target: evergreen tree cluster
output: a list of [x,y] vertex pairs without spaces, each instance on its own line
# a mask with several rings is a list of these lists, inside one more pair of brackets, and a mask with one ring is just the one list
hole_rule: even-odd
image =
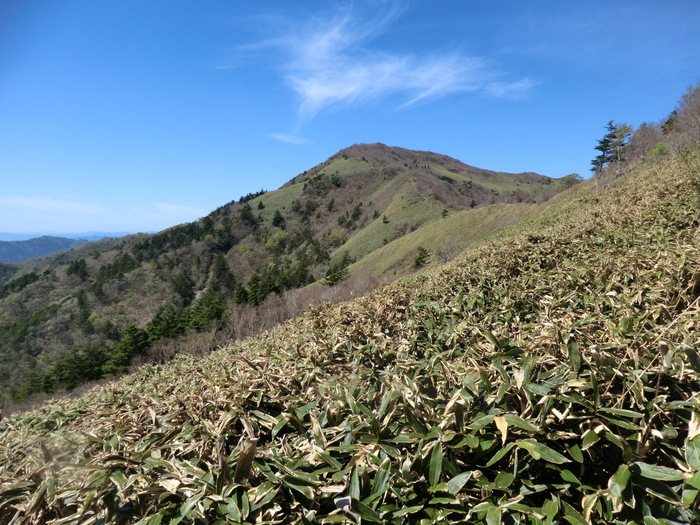
[[0,299],[7,297],[9,295],[20,291],[31,284],[40,280],[41,279],[41,275],[34,272],[29,272],[9,281],[0,288]]
[[346,228],[348,230],[352,230],[357,227],[357,223],[362,216],[362,202],[356,204],[351,211],[339,216],[338,221],[339,226]]
[[68,267],[66,271],[66,275],[74,275],[78,277],[82,280],[85,280],[89,274],[86,261],[83,257],[72,262]]
[[[17,402],[39,392],[52,393],[61,387],[70,390],[86,382],[114,376],[127,372],[132,359],[139,355],[145,355],[153,344],[161,339],[170,338],[185,334],[189,331],[201,331],[210,326],[213,321],[221,318],[226,308],[226,299],[223,293],[208,288],[191,307],[179,309],[172,303],[164,304],[144,329],[132,323],[126,326],[116,342],[110,346],[106,345],[89,345],[83,348],[73,348],[45,372],[31,371],[24,382],[11,392],[12,399]],[[37,315],[45,315],[52,312],[38,312]],[[16,333],[14,337],[21,337],[22,333]]]
[[328,286],[334,286],[345,280],[349,277],[349,273],[348,266],[354,262],[349,253],[350,252],[345,251],[340,258],[331,264],[326,273],[323,283]]
[[260,306],[271,293],[281,293],[288,290],[305,286],[315,281],[310,271],[313,260],[303,251],[295,262],[286,262],[276,261],[271,263],[265,268],[254,273],[250,278],[246,287],[238,285],[233,298],[236,303],[247,303],[256,306]]
[[621,162],[625,157],[625,153],[631,137],[633,133],[633,129],[628,124],[618,124],[610,120],[606,127],[607,132],[605,136],[599,140],[595,149],[601,153],[593,159],[591,171],[597,175],[606,167],[615,162]]

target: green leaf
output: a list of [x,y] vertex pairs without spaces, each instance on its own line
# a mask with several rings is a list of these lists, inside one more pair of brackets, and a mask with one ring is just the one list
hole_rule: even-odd
[[509,472],[505,471],[501,471],[496,477],[494,481],[495,487],[499,489],[507,489],[513,482],[515,478],[513,474]]
[[422,511],[424,507],[423,505],[404,507],[395,511],[390,514],[393,518],[404,516],[408,514],[413,514],[417,512]]
[[398,435],[388,440],[389,442],[398,444],[413,443],[421,440],[421,434],[415,433],[407,433],[403,432]]
[[582,500],[582,507],[584,519],[589,523],[591,522],[590,516],[592,513],[598,500],[598,494],[587,494]]
[[527,439],[518,442],[518,446],[527,450],[534,459],[542,459],[551,463],[560,464],[571,462],[571,460],[547,446],[532,439]]
[[[410,410],[406,412],[406,416],[410,423],[414,431],[422,436],[427,436],[427,430],[425,426],[419,421],[413,413],[414,412]],[[398,442],[395,439],[394,442]]]
[[127,485],[127,481],[126,477],[122,471],[116,471],[111,474],[111,478],[114,483],[117,487],[121,493]]
[[673,525],[671,524],[675,523],[665,519],[658,519],[654,517],[650,516],[644,516],[643,521],[644,525]]
[[292,484],[303,486],[317,487],[320,483],[319,479],[313,475],[298,471],[294,471],[294,474],[288,474],[284,476],[283,480]]
[[314,490],[307,484],[303,484],[297,483],[298,478],[290,477],[285,477],[283,480],[283,485],[298,492],[303,495],[307,499],[312,501]]
[[690,348],[685,349],[686,356],[691,366],[696,373],[700,375],[700,357],[694,349]]
[[618,436],[607,431],[606,430],[605,435],[606,439],[610,442],[618,447],[622,450],[624,451],[625,450],[625,446],[623,440]]
[[654,479],[640,477],[635,479],[635,485],[643,488],[651,494],[663,500],[673,504],[679,503],[681,497],[665,483]]
[[501,460],[516,444],[515,442],[512,442],[503,447],[487,462],[486,467],[491,466]]
[[577,486],[581,484],[580,480],[569,470],[565,469],[560,472],[560,476],[565,482],[573,484]]
[[625,417],[635,419],[642,418],[643,414],[639,412],[631,410],[605,407],[601,407],[598,411],[621,417]]
[[381,523],[380,517],[378,513],[357,499],[352,498],[351,503],[351,508],[358,514],[359,514],[363,521],[374,523]]
[[499,341],[494,334],[487,330],[484,330],[484,335],[489,342],[493,345],[496,350],[500,349],[500,343]]
[[488,510],[486,514],[485,519],[487,525],[501,525],[501,509],[498,507],[493,507]]
[[478,504],[471,509],[471,512],[474,513],[486,512],[494,508],[497,508],[491,501],[487,500]]
[[287,420],[283,414],[279,415],[281,416],[278,416],[279,421],[275,424],[271,431],[271,437],[274,439],[283,427],[287,425],[288,421]]
[[559,502],[555,495],[556,500],[547,500],[542,508],[543,513],[551,520],[556,516],[559,511]]
[[568,348],[568,353],[571,365],[573,372],[578,373],[581,363],[581,358],[578,344],[574,340],[570,340],[567,346]]
[[686,461],[691,468],[696,471],[700,470],[700,434],[692,439],[685,439],[685,455]]
[[569,504],[563,501],[562,500],[562,505],[564,513],[564,517],[570,524],[575,525],[588,525],[584,517]]
[[601,439],[599,435],[594,431],[589,429],[584,432],[583,436],[581,449],[586,450],[592,446]]
[[391,460],[387,457],[381,464],[379,467],[372,486],[371,494],[381,494],[387,489],[388,485],[388,480],[390,472],[391,466]]
[[661,481],[677,481],[682,480],[686,477],[685,473],[679,470],[661,466],[652,465],[641,462],[636,462],[632,464],[639,470],[634,472],[646,478]]
[[700,472],[696,472],[691,476],[685,479],[685,486],[689,486],[700,490]]
[[452,505],[460,503],[459,499],[442,496],[431,498],[427,503],[432,506],[439,505]]
[[535,432],[539,431],[539,427],[524,419],[514,414],[510,413],[505,413],[507,414],[503,414],[503,418],[507,421],[508,424],[527,431],[531,432]]
[[201,492],[193,495],[187,500],[180,510],[180,517],[186,517],[190,511],[199,501],[203,496],[205,492]]
[[625,420],[614,418],[601,414],[602,419],[603,419],[608,423],[627,430],[635,431],[639,431],[639,426],[635,424]]
[[551,388],[543,384],[538,384],[530,382],[526,382],[523,387],[529,392],[536,395],[541,396],[545,396],[550,394]]
[[618,469],[614,475],[610,479],[608,483],[608,489],[611,497],[619,499],[622,498],[623,492],[627,487],[631,478],[631,472],[629,466],[623,464]]
[[431,486],[435,486],[439,483],[442,471],[443,450],[441,442],[438,441],[434,447],[431,456],[429,468],[429,482]]
[[432,486],[429,488],[429,492],[433,493],[440,492],[447,492],[447,484],[443,482],[441,482],[436,485]]
[[682,495],[681,503],[686,506],[689,506],[693,504],[697,498],[700,491],[694,488],[692,489],[687,489],[683,490]]
[[319,457],[321,457],[326,464],[332,467],[337,470],[342,470],[342,464],[334,458],[329,454],[324,452],[320,452],[322,453],[319,453]]
[[350,478],[349,489],[349,495],[354,499],[360,499],[360,491],[359,470],[356,465],[352,470]]
[[465,485],[472,475],[472,471],[467,471],[461,473],[453,478],[447,482],[447,491],[451,494],[457,494]]
[[495,415],[487,415],[477,419],[467,426],[470,430],[479,430],[483,428],[494,420]]
[[570,456],[577,462],[579,463],[583,463],[584,459],[582,452],[578,445],[575,444],[570,447],[568,447],[568,451]]

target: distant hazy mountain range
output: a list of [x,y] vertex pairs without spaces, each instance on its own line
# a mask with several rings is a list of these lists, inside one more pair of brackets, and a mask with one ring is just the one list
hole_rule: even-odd
[[68,249],[84,244],[88,240],[78,239],[71,239],[63,237],[45,236],[40,237],[27,240],[15,241],[0,241],[0,262],[11,263],[17,263],[45,255]]
[[17,263],[79,246],[89,241],[120,237],[128,234],[124,233],[110,233],[88,232],[84,234],[40,235],[29,235],[5,233],[0,233],[0,263]]
[[76,233],[40,232],[16,234],[16,233],[0,232],[0,241],[23,241],[47,236],[52,237],[58,237],[76,240],[82,240],[91,241],[100,240],[106,238],[116,238],[125,236],[134,232],[104,232],[88,231],[90,232]]

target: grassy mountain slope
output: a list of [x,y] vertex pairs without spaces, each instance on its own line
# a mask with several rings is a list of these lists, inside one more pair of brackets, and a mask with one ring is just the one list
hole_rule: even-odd
[[78,240],[52,236],[44,236],[36,238],[20,241],[0,241],[0,262],[11,263],[21,262],[33,258],[38,257],[59,251],[70,249],[86,242],[85,240]]
[[418,229],[375,250],[349,267],[351,273],[361,273],[379,276],[387,274],[406,274],[412,268],[413,260],[419,248],[425,248],[430,252],[433,263],[448,262],[472,244],[493,237],[495,233],[540,212],[543,207],[535,204],[496,204],[472,210],[462,210],[441,220],[436,220]]
[[[506,174],[477,169],[441,155],[373,144],[348,147],[275,191],[251,194],[218,209],[197,222],[180,225],[154,235],[137,235],[87,244],[70,251],[8,267],[0,292],[0,399],[20,401],[33,394],[69,390],[86,381],[123,373],[136,361],[161,361],[163,341],[201,339],[200,344],[214,349],[227,332],[236,332],[237,312],[241,305],[259,306],[278,294],[322,280],[331,264],[346,253],[357,262],[391,242],[448,214],[498,203],[543,202],[575,181],[555,180],[535,174]],[[367,279],[382,273],[381,265],[372,268],[365,262],[363,270]]]
[[500,240],[474,246],[448,266],[398,282],[354,302],[316,309],[269,332],[197,359],[185,355],[169,365],[145,367],[137,374],[92,391],[77,400],[62,400],[0,423],[0,521],[11,523],[67,522],[80,516],[83,523],[229,523],[233,522],[302,523],[520,523],[697,523],[700,482],[700,359],[696,350],[700,339],[700,240],[697,226],[700,207],[700,151],[636,169],[622,182],[600,195],[590,182]]

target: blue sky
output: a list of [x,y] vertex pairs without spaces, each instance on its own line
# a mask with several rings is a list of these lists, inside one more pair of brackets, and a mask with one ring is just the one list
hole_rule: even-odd
[[638,0],[570,2],[505,0],[319,1],[291,2],[284,1],[84,0],[4,0],[0,9],[0,232],[155,231],[203,216],[217,207],[261,188],[272,190],[346,146],[370,142],[443,153],[480,168],[513,172],[532,171],[555,177],[577,172],[587,176],[596,143],[609,120],[637,125],[665,118],[688,87],[700,79],[700,3],[696,0]]

